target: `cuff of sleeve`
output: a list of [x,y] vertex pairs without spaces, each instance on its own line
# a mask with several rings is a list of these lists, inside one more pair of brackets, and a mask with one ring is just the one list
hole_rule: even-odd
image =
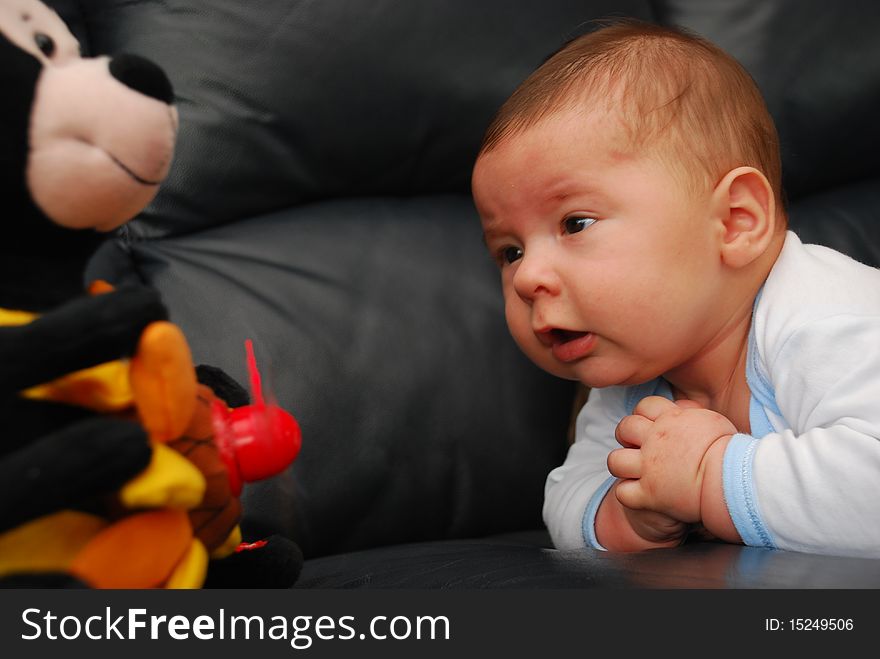
[[761,516],[755,495],[752,471],[754,456],[759,439],[746,434],[735,434],[728,445],[723,458],[723,490],[724,498],[734,524],[745,545],[771,548],[777,548]]
[[616,481],[615,477],[609,477],[597,490],[593,495],[586,508],[582,526],[583,536],[586,546],[603,551],[607,551],[598,541],[595,531],[595,518],[599,508],[605,496]]

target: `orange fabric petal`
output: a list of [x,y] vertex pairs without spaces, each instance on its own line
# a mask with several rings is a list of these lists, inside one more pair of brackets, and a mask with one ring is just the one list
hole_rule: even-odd
[[97,534],[94,538],[74,559],[71,565],[71,573],[96,588],[130,588],[137,589],[158,587],[165,582],[189,549],[192,537],[191,527],[186,511],[161,510],[141,513],[124,518]]
[[164,442],[180,436],[190,423],[196,405],[197,383],[190,350],[183,333],[177,326],[165,321],[158,321],[147,326],[141,337],[137,352],[131,360],[131,385],[140,419],[153,441]]

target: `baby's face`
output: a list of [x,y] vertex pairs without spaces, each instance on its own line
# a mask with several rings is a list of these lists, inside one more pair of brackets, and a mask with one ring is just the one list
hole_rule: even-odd
[[531,359],[550,373],[595,387],[645,382],[682,365],[704,348],[718,322],[715,311],[722,291],[717,223],[708,221],[710,190],[703,199],[687,193],[680,182],[657,158],[628,154],[615,148],[620,133],[614,117],[569,112],[555,115],[505,140],[478,160],[473,175],[473,193],[482,221],[486,243],[501,271],[507,323],[516,342]]

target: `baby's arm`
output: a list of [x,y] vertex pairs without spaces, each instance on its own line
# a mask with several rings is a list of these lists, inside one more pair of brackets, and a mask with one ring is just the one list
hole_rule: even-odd
[[732,437],[723,437],[712,444],[705,456],[705,471],[701,491],[701,501],[700,505],[702,525],[710,534],[721,540],[731,543],[741,544],[742,540],[733,522],[725,500],[723,488],[723,462],[725,451]]
[[676,546],[681,543],[688,531],[689,525],[664,514],[646,509],[638,510],[626,507],[620,501],[617,496],[617,488],[625,481],[617,481],[604,498],[596,515],[595,525],[597,541],[606,549],[616,551],[635,551]]
[[757,438],[746,435],[736,435],[727,448],[724,465],[725,495],[736,526],[746,544],[809,552],[880,557],[880,497],[875,496],[880,476],[880,346],[880,316],[841,314],[799,327],[796,331],[773,337],[783,347],[767,350],[767,379],[772,382],[779,410],[789,428]]

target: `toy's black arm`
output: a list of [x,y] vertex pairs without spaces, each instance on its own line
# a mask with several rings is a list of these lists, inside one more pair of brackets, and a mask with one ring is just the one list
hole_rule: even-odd
[[[26,444],[16,441],[17,448],[4,454],[0,463],[0,479],[4,494],[0,499],[0,532],[33,518],[79,503],[91,497],[113,491],[147,466],[152,453],[146,434],[137,422],[112,417],[90,416],[81,413],[82,418]],[[28,411],[28,418],[36,418],[41,412],[46,417],[55,415],[62,409],[62,416],[72,420],[74,413],[64,413],[63,406],[43,401],[27,401],[16,406],[20,412]]]
[[0,327],[0,396],[7,396],[26,388],[49,381],[64,374],[132,354],[143,330],[150,322],[167,319],[167,312],[160,299],[158,292],[151,288],[139,286],[127,286],[102,295],[79,298],[45,314],[27,325]]
[[78,406],[14,396],[0,399],[0,419],[3,419],[3,439],[0,443],[0,457],[18,450],[43,436],[84,420],[95,416],[95,412]]

